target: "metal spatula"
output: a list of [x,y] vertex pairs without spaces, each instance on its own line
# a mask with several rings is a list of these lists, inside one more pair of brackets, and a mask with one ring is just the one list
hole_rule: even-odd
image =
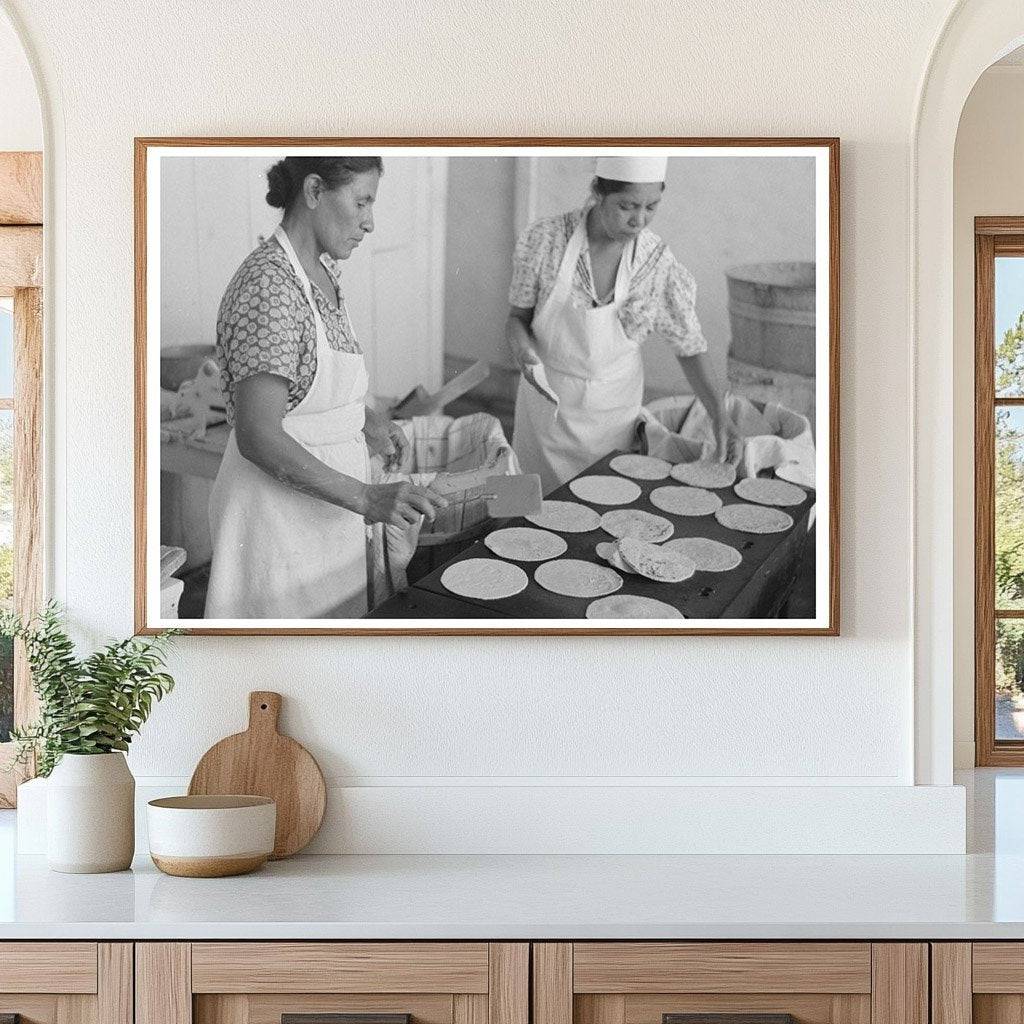
[[540,477],[536,474],[522,474],[520,475],[497,475],[486,478],[484,485],[485,489],[484,493],[472,495],[449,504],[464,504],[469,501],[486,500],[488,513],[493,518],[507,518],[532,514],[542,510],[542,494]]

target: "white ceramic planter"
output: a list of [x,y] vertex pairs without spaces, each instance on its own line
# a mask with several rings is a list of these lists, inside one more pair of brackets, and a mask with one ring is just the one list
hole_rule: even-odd
[[135,781],[121,752],[91,755],[64,755],[47,780],[47,862],[51,870],[70,873],[98,873],[125,870],[130,866],[134,853],[134,803]]

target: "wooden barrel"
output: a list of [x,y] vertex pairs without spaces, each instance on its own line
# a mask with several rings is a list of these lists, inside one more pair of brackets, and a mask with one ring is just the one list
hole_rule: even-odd
[[732,358],[748,365],[811,377],[815,375],[815,264],[811,262],[765,262],[736,266],[726,270],[732,340],[729,354]]

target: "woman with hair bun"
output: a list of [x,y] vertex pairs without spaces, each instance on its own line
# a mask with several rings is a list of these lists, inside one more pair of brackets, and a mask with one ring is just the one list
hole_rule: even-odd
[[[373,209],[383,165],[377,156],[286,157],[269,169],[267,203],[284,211],[280,226],[243,261],[224,294],[218,313],[216,346],[231,433],[209,502],[213,553],[205,616],[212,619],[317,619],[358,617],[367,611],[367,524],[409,525],[445,506],[445,500],[429,490],[405,484],[374,485],[369,482],[365,360],[344,305],[339,266],[374,228]],[[384,453],[392,446],[386,430],[373,433],[375,449]]]
[[590,201],[582,209],[537,221],[522,234],[514,253],[507,340],[522,372],[516,402],[513,445],[525,472],[539,473],[546,494],[612,451],[630,448],[643,397],[644,379],[641,346],[649,334],[660,334],[675,351],[684,373],[712,420],[716,458],[725,459],[733,431],[694,308],[694,279],[648,226],[662,198],[667,160],[658,154],[598,158]]

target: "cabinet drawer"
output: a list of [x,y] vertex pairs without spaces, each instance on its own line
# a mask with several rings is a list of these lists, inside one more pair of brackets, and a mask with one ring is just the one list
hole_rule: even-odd
[[97,992],[98,969],[98,952],[96,943],[82,942],[0,942],[0,993],[52,993],[93,994]]
[[284,1015],[314,1019],[332,1014],[407,1015],[409,1024],[529,1024],[529,946],[525,943],[437,942],[204,942],[200,943],[141,943],[136,946],[137,1024],[280,1024]]
[[755,993],[760,992],[871,993],[871,948],[869,943],[576,943],[574,947],[574,993],[645,993],[678,992]]
[[781,1024],[789,1016],[799,1024],[928,1024],[928,950],[924,944],[888,944],[825,942],[591,942],[574,944],[538,943],[533,946],[533,994],[534,1024],[675,1024],[672,1015],[683,1015],[682,1024],[701,1024],[685,1015],[730,1015],[718,1024]]
[[298,943],[196,943],[192,945],[192,990],[196,993],[260,993],[283,992],[308,993],[487,993],[489,958],[487,943]]

